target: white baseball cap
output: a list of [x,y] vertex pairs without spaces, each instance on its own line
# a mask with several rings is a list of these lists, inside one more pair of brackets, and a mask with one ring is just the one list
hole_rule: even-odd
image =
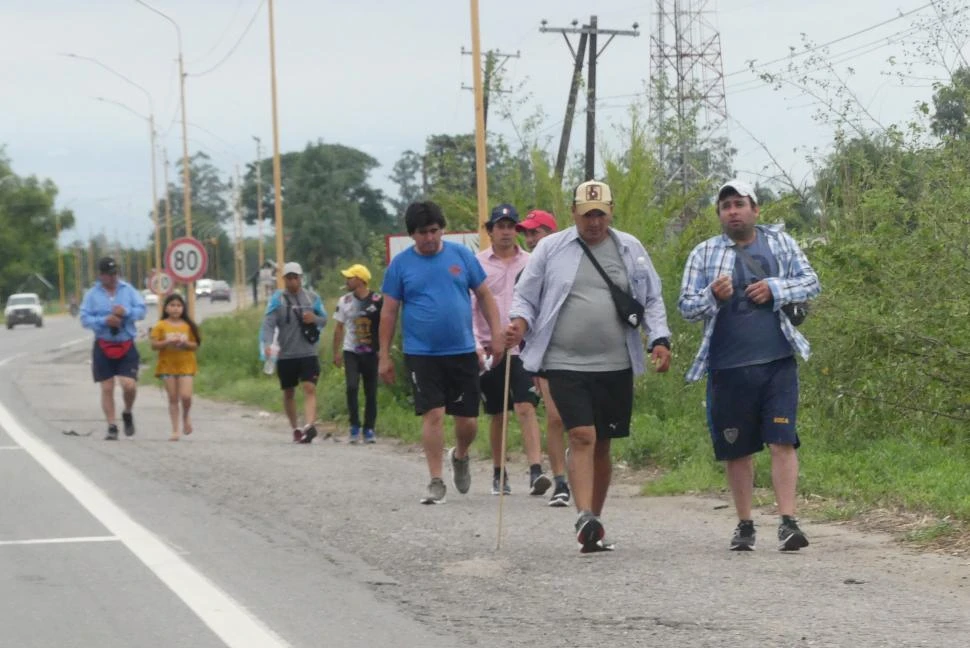
[[290,274],[294,274],[302,276],[303,272],[302,268],[300,264],[296,262],[287,262],[284,266],[283,271],[283,275],[285,276]]
[[754,188],[746,182],[736,179],[732,179],[720,187],[717,196],[718,201],[722,200],[722,196],[728,189],[743,197],[750,197],[753,203],[757,206],[758,202]]

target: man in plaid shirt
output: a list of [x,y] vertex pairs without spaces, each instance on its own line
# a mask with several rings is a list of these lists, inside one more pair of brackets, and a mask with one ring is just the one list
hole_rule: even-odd
[[792,551],[809,545],[795,518],[799,439],[796,430],[798,379],[795,352],[808,359],[809,342],[795,327],[781,308],[813,298],[820,292],[819,279],[794,239],[777,226],[758,225],[759,208],[753,187],[734,179],[719,188],[716,207],[723,233],[697,245],[687,260],[677,307],[687,321],[704,321],[704,339],[686,378],[690,383],[707,374],[707,417],[716,459],[725,462],[727,478],[739,519],[729,547],[733,550],[754,550],[755,532],[752,516],[754,470],[753,455],[768,445],[771,453],[773,485],[781,521],[778,531],[779,550]]

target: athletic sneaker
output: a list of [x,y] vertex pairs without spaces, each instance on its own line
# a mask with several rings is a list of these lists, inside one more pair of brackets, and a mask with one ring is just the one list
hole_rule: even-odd
[[735,551],[751,551],[755,550],[756,533],[753,521],[749,520],[741,520],[738,524],[733,533],[730,544],[730,550]]
[[313,425],[309,425],[305,427],[300,440],[300,443],[305,444],[310,444],[317,435],[317,430]]
[[570,491],[567,483],[564,481],[557,484],[553,493],[549,501],[548,506],[553,507],[568,507],[570,499]]
[[419,501],[424,505],[443,504],[446,502],[446,486],[441,478],[432,478],[431,482],[429,483],[426,496]]
[[779,550],[784,551],[796,551],[809,545],[809,542],[803,531],[800,529],[795,518],[788,516],[783,516],[782,521],[778,529]]
[[131,412],[123,412],[122,415],[124,432],[125,436],[130,437],[135,434],[135,429],[133,420],[133,416]]
[[104,440],[114,441],[118,440],[118,430],[117,425],[113,424],[108,426],[108,430]]
[[592,553],[600,550],[599,544],[605,536],[605,531],[601,522],[594,514],[589,511],[584,511],[580,515],[575,524],[575,528],[577,532],[577,540],[580,545],[580,553]]
[[366,444],[376,444],[376,435],[373,429],[366,428],[363,432],[363,439]]
[[355,444],[359,443],[361,436],[361,431],[359,426],[355,425],[350,427],[349,444]]
[[552,484],[552,480],[542,472],[531,481],[530,488],[530,495],[539,496],[543,495],[549,489]]
[[456,448],[451,448],[448,453],[453,472],[453,478],[455,486],[459,493],[464,494],[468,492],[471,484],[470,461],[470,455],[466,455],[465,457],[460,459],[456,457]]
[[[496,496],[500,494],[499,477],[495,476],[492,482],[491,494]],[[511,495],[511,490],[510,486],[508,482],[508,476],[506,473],[505,477],[504,482],[502,489],[504,491],[503,495]]]
[[294,443],[301,443],[303,436],[303,431],[299,428],[294,428],[292,434]]

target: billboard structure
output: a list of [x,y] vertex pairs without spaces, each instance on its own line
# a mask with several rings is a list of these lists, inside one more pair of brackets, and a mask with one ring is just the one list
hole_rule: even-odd
[[[386,253],[385,258],[386,264],[389,264],[392,258],[398,254],[404,251],[413,245],[413,240],[408,234],[395,234],[385,236]],[[443,236],[443,240],[463,245],[476,254],[479,250],[479,233],[476,231],[467,231],[465,232],[446,232]]]

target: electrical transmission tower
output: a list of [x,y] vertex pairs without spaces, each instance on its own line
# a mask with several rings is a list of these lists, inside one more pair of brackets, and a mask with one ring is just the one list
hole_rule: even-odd
[[685,195],[716,171],[718,160],[711,160],[712,144],[726,150],[727,126],[727,111],[720,37],[714,22],[716,3],[712,0],[656,0],[656,21],[651,37],[651,112],[656,128],[661,163],[666,172],[666,185],[678,184]]

